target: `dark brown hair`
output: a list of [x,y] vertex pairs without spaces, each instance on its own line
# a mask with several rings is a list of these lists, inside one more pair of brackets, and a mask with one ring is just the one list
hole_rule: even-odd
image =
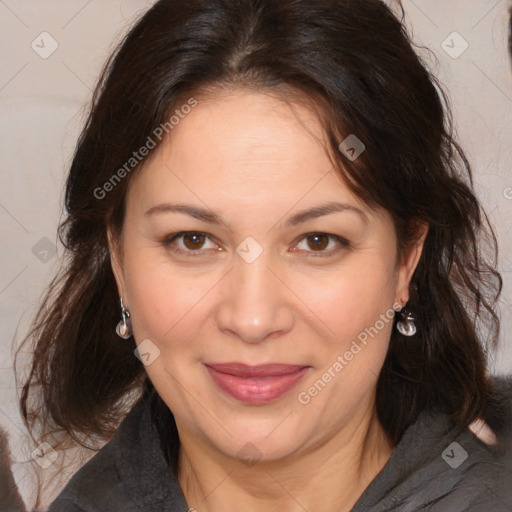
[[[353,191],[371,207],[381,207],[392,214],[402,255],[416,238],[418,224],[427,224],[429,229],[421,258],[412,279],[409,305],[417,320],[418,332],[412,340],[393,330],[388,354],[378,380],[377,407],[380,421],[395,443],[425,406],[445,411],[456,425],[464,427],[486,412],[494,397],[487,371],[486,355],[497,344],[499,323],[494,308],[502,283],[495,269],[496,239],[473,191],[470,165],[453,137],[448,104],[443,90],[418,56],[403,25],[381,0],[160,0],[135,24],[105,67],[95,91],[87,123],[79,139],[66,184],[66,218],[58,232],[67,252],[61,273],[53,280],[27,339],[34,342],[33,363],[21,397],[21,410],[29,428],[38,425],[40,435],[59,430],[83,442],[83,436],[98,435],[108,440],[124,413],[123,399],[129,390],[154,391],[141,362],[134,356],[135,340],[122,341],[113,330],[119,319],[117,290],[110,263],[107,227],[119,234],[122,230],[126,189],[143,164],[135,166],[100,199],[97,192],[189,97],[199,98],[209,90],[245,87],[272,92],[285,99],[306,98],[314,104],[328,137],[334,165]],[[174,471],[179,443],[173,416],[157,396],[162,436]],[[355,134],[367,149],[353,162],[337,148],[349,134]]]

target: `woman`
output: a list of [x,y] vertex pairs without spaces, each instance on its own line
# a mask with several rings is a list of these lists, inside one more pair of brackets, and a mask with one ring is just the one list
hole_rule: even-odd
[[[99,436],[110,441],[73,477],[49,511],[147,510],[196,511],[243,510],[403,511],[510,510],[510,496],[506,491],[507,419],[498,382],[487,373],[486,353],[497,344],[498,320],[494,308],[502,284],[499,275],[480,250],[484,240],[495,250],[495,239],[472,189],[469,163],[451,136],[449,116],[441,90],[415,54],[404,28],[381,0],[195,0],[184,2],[160,0],[138,21],[109,62],[97,87],[90,115],[75,152],[66,187],[67,219],[60,228],[68,262],[50,289],[29,338],[35,340],[34,362],[20,402],[24,417],[42,441],[59,430],[81,442]],[[137,399],[126,418],[127,395]]]

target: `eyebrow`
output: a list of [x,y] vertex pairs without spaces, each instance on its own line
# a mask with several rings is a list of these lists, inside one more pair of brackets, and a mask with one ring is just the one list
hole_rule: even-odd
[[[362,210],[352,205],[338,202],[330,202],[323,205],[300,211],[289,217],[285,224],[286,227],[294,226],[316,218],[335,213],[348,211],[359,215],[363,221],[368,222],[368,217]],[[218,225],[225,223],[219,215],[207,209],[196,206],[185,204],[178,204],[164,203],[152,207],[144,213],[148,216],[156,214],[169,213],[173,212],[186,214],[192,217],[205,222]]]

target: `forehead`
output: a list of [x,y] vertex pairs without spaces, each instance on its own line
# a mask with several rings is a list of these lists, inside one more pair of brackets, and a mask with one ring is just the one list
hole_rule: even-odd
[[[331,187],[335,184],[339,187],[344,188],[329,156],[325,135],[317,115],[304,104],[280,99],[274,95],[258,92],[241,91],[198,99],[197,105],[187,114],[182,116],[166,138],[144,166],[141,173],[133,180],[136,188],[143,188],[146,193],[159,193],[172,181],[180,178],[194,190],[221,192],[227,189],[232,193],[256,195],[264,191],[266,195],[280,191],[304,190],[304,187]],[[318,183],[330,172],[331,177],[326,184]]]
[[[371,208],[350,189],[329,155],[327,140],[321,122],[315,112],[301,103],[287,102],[268,94],[242,92],[202,100],[174,126],[169,135],[154,152],[141,170],[131,181],[126,202],[128,223],[165,223],[186,218],[167,214],[187,209],[190,221],[190,210],[202,212],[191,216],[204,221],[205,213],[222,220],[217,224],[236,232],[269,232],[277,225],[281,229],[294,229],[299,223],[291,220],[307,211],[316,210],[322,214],[308,215],[308,220],[329,214],[324,211],[337,202],[337,211],[349,212],[343,216],[345,225],[362,226],[369,221],[373,229],[383,229],[388,233],[392,228],[388,213],[381,208]],[[149,215],[156,210],[166,215]]]

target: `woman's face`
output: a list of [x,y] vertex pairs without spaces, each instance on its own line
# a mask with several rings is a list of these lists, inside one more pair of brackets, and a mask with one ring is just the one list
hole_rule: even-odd
[[[134,334],[149,376],[160,395],[174,414],[181,438],[197,438],[229,457],[276,459],[305,451],[343,432],[349,433],[364,416],[373,411],[376,382],[386,354],[395,306],[408,300],[408,283],[420,253],[420,244],[398,265],[395,233],[389,213],[371,210],[353,195],[336,173],[325,151],[323,132],[314,115],[303,106],[287,104],[262,93],[235,91],[200,102],[172,128],[171,137],[159,148],[129,186],[122,240],[122,257],[113,261],[120,294],[131,314]],[[292,366],[262,368],[259,377],[237,364],[252,366],[275,364]]]

